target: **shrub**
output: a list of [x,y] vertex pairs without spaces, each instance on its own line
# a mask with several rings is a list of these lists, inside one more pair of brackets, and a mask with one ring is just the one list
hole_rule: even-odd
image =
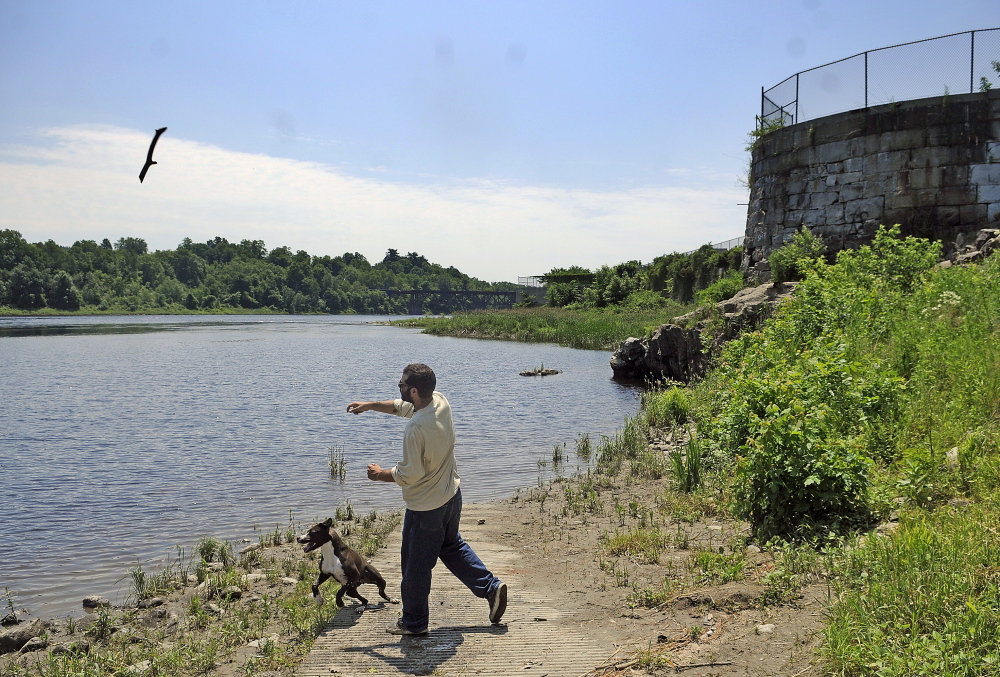
[[742,272],[738,270],[731,270],[726,275],[703,290],[698,292],[697,296],[699,304],[715,304],[732,297],[746,286]]
[[821,238],[812,234],[807,227],[794,234],[792,238],[778,249],[772,252],[769,258],[773,282],[778,283],[793,280],[800,280],[804,277],[806,265],[811,261],[823,256],[826,251],[826,247]]
[[738,464],[734,490],[735,514],[750,522],[755,537],[761,542],[776,538],[797,541],[841,532],[864,525],[872,518],[868,498],[870,460],[858,452],[852,440],[828,436],[825,409],[797,401],[782,411],[773,403],[766,408],[764,417],[757,420],[743,451],[745,455]]
[[658,390],[643,392],[641,399],[641,405],[646,414],[649,425],[656,427],[663,427],[683,424],[688,421],[692,407],[691,401],[685,389],[678,387],[672,387],[665,390]]

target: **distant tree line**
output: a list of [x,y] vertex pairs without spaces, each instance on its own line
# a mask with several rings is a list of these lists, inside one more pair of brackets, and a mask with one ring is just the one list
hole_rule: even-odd
[[717,250],[709,243],[690,253],[673,253],[655,258],[651,263],[644,265],[639,261],[631,261],[611,266],[605,265],[594,271],[578,266],[551,269],[544,277],[547,305],[558,307],[601,307],[618,306],[653,307],[667,304],[670,300],[688,305],[703,295],[711,298],[740,290],[744,284],[740,268],[742,249],[738,247],[727,251]]
[[[339,256],[315,256],[283,246],[268,250],[262,240],[243,240],[237,244],[220,237],[199,244],[186,237],[176,249],[150,252],[144,239],[124,236],[116,242],[81,240],[66,248],[51,241],[28,244],[17,230],[0,230],[0,306],[24,310],[55,309],[69,311],[85,310],[143,312],[223,311],[264,309],[289,313],[315,313],[406,314],[406,298],[389,299],[385,289],[509,291],[516,287],[510,283],[491,284],[465,275],[455,268],[433,264],[415,251],[404,255],[390,248],[382,261],[372,265],[361,253],[345,253]],[[424,312],[437,313],[454,308],[434,295],[424,304]]]

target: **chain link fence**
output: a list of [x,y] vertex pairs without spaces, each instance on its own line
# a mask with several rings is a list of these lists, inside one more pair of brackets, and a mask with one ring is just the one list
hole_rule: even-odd
[[1000,60],[1000,27],[953,34],[871,50],[795,74],[769,89],[762,89],[761,112],[758,122],[761,126],[780,122],[791,124],[850,110],[901,101],[951,94],[970,93],[1000,86],[1000,75],[993,65]]

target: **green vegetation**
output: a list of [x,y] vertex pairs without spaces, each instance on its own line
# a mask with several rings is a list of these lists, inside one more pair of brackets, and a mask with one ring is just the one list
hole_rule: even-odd
[[[153,610],[101,607],[90,624],[71,619],[46,634],[50,644],[63,644],[64,652],[39,651],[2,656],[1,677],[66,677],[139,674],[180,676],[212,674],[289,674],[309,650],[317,636],[327,628],[339,610],[335,603],[336,581],[329,582],[325,602],[317,606],[310,588],[316,577],[318,553],[302,554],[299,546],[292,544],[296,530],[290,519],[288,528],[276,530],[287,537],[261,536],[262,547],[248,549],[239,558],[233,557],[231,545],[209,537],[201,538],[190,560],[179,550],[176,560],[152,576],[143,571],[141,563],[128,570],[131,603],[157,595],[168,598],[168,604]],[[397,513],[371,516],[337,526],[353,546],[369,555],[384,546],[386,534],[398,526],[401,516]],[[197,569],[200,586],[192,587],[187,572]],[[258,650],[248,655],[244,648],[253,641]],[[249,594],[234,594],[229,586],[236,586]],[[281,578],[294,579],[294,583],[277,584]],[[253,583],[262,573],[264,581]]]
[[[139,238],[120,238],[116,243],[81,240],[66,248],[50,240],[44,243],[28,244],[16,230],[0,230],[0,314],[124,313],[245,313],[249,312],[406,314],[407,306],[405,298],[390,299],[384,289],[421,289],[451,291],[480,290],[514,290],[512,283],[491,284],[469,277],[453,267],[445,268],[414,252],[403,256],[391,248],[381,262],[372,265],[359,253],[346,253],[340,256],[313,256],[301,250],[294,253],[286,246],[267,251],[262,240],[244,240],[237,245],[219,237],[202,244],[186,239],[173,251],[147,252],[147,243]],[[423,310],[436,313],[449,308],[439,297],[430,297]]]
[[469,311],[450,317],[428,317],[393,322],[401,326],[423,327],[425,333],[441,335],[533,342],[548,342],[575,348],[611,350],[629,336],[643,336],[687,309],[675,303],[658,310],[636,310],[625,308],[583,309],[547,308],[518,308],[507,310]]
[[[583,267],[555,268],[545,275],[547,305],[552,307],[589,308],[621,307],[635,309],[651,309],[691,303],[695,301],[722,300],[739,291],[745,285],[739,270],[743,249],[739,247],[726,251],[717,250],[709,243],[692,252],[682,254],[676,252],[655,258],[648,266],[634,260],[612,266],[603,266],[593,272]],[[705,298],[699,298],[699,292],[712,288]]]
[[[745,546],[732,541],[726,550],[696,544],[680,527],[672,538],[664,520],[693,522],[713,514],[745,519],[755,541],[774,562],[764,577],[764,604],[787,604],[804,583],[826,579],[833,594],[822,652],[828,673],[848,677],[867,675],[1000,675],[1000,554],[1000,356],[1000,256],[977,266],[939,268],[939,244],[882,228],[871,246],[840,252],[832,263],[811,247],[808,232],[799,237],[799,254],[787,260],[803,279],[792,298],[758,331],[745,334],[724,347],[711,374],[692,388],[665,387],[644,394],[641,411],[616,434],[597,443],[595,472],[580,480],[593,488],[591,518],[611,517],[618,528],[602,537],[603,557],[601,567],[615,586],[633,586],[629,599],[634,605],[657,606],[688,585],[721,583],[748,577]],[[627,484],[663,477],[671,489],[657,496],[655,510],[637,502],[606,504],[601,488],[624,479]],[[635,566],[662,560],[666,545],[693,549],[685,573],[668,562],[666,578],[641,587]],[[667,430],[671,444],[665,453],[650,445]],[[697,427],[696,449],[682,445],[691,426]],[[581,492],[567,486],[562,493],[576,501]],[[891,515],[899,521],[874,532]]]
[[[773,539],[811,543],[837,543],[846,536],[872,527],[900,503],[902,514],[898,530],[843,550],[843,567],[831,569],[843,594],[833,609],[825,653],[836,675],[1000,674],[1000,641],[996,621],[1000,577],[995,576],[997,535],[991,526],[1000,516],[1000,341],[1000,258],[990,258],[981,266],[938,268],[939,244],[902,236],[895,228],[880,230],[871,246],[839,253],[831,265],[806,246],[788,262],[804,277],[793,298],[760,331],[744,335],[725,346],[712,373],[690,393],[701,442],[709,448],[706,457],[733,467],[732,510],[747,521],[760,544]],[[947,502],[972,502],[972,507],[954,511]]]
[[815,260],[824,256],[826,252],[826,247],[821,238],[812,234],[808,228],[802,228],[787,242],[783,246],[771,253],[768,261],[771,267],[773,283],[779,283],[803,279],[806,270]]

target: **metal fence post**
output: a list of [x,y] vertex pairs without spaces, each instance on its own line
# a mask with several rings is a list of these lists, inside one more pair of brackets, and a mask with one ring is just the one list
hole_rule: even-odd
[[799,114],[799,77],[800,73],[796,73],[796,95],[795,99],[796,111],[795,115],[793,119],[793,123],[797,123]]
[[971,33],[970,67],[970,94],[974,92],[974,61],[975,39],[975,32],[974,29]]

